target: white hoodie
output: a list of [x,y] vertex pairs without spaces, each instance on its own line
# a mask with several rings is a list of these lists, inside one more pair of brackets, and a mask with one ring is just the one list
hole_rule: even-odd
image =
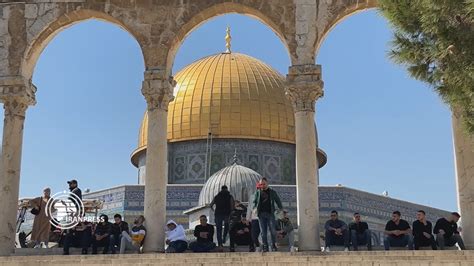
[[167,239],[171,242],[175,241],[180,240],[186,241],[186,237],[185,232],[183,227],[172,220],[170,220],[167,222],[167,226],[169,224],[175,224],[176,228],[175,229],[170,231],[170,230],[167,229],[166,234],[166,239]]

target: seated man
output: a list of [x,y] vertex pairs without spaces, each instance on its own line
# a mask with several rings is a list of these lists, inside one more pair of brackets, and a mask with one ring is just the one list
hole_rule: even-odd
[[130,235],[124,231],[122,232],[122,236],[120,246],[120,254],[124,254],[126,250],[131,250],[135,251],[139,253],[140,249],[143,244],[146,233],[146,229],[143,225],[145,219],[143,215],[140,215],[135,219],[134,224],[130,231]]
[[115,214],[114,217],[114,222],[111,226],[110,237],[110,249],[113,255],[114,254],[116,253],[116,246],[120,247],[122,232],[127,232],[125,233],[129,234],[129,228],[128,223],[122,220],[122,216],[119,214]]
[[63,246],[63,255],[69,255],[69,251],[70,247],[82,248],[82,254],[88,254],[88,247],[90,246],[92,239],[92,224],[88,222],[81,222],[73,228],[65,230]]
[[231,212],[229,219],[230,226],[229,227],[231,231],[232,229],[233,224],[236,224],[241,222],[241,217],[247,213],[247,207],[244,205],[238,200],[234,200],[234,208]]
[[251,233],[251,226],[250,222],[246,220],[246,216],[245,218],[246,213],[242,213],[243,217],[242,215],[240,222],[234,222],[230,232],[230,252],[235,252],[235,244],[240,245],[248,245],[249,247],[249,251],[251,252],[255,251],[255,248],[252,240]]
[[349,224],[349,228],[351,237],[352,246],[354,251],[358,251],[358,246],[361,245],[367,245],[367,248],[369,251],[372,250],[371,234],[371,232],[368,228],[368,224],[365,222],[361,221],[361,216],[360,214],[356,212],[353,216],[353,222]]
[[100,247],[104,247],[103,252],[103,254],[107,254],[108,252],[110,241],[109,235],[111,230],[111,225],[108,221],[108,216],[104,214],[103,214],[98,218],[100,218],[100,222],[96,225],[92,239],[92,254],[97,254],[97,248]]
[[214,226],[207,223],[207,218],[205,215],[201,215],[200,218],[200,224],[195,227],[194,231],[194,235],[197,239],[189,244],[189,249],[190,249],[194,252],[208,252],[213,250],[217,247],[213,241],[214,230]]
[[413,238],[410,226],[408,222],[400,218],[402,214],[398,211],[394,211],[392,214],[392,219],[386,224],[385,231],[386,236],[384,239],[384,246],[385,250],[389,250],[391,246],[392,247],[403,247],[408,246],[408,250],[413,250]]
[[288,248],[290,252],[294,252],[294,229],[290,219],[289,219],[287,210],[283,210],[283,217],[277,220],[276,225],[276,230],[277,242],[279,245],[288,244]]
[[438,245],[441,250],[444,250],[446,246],[452,247],[457,243],[460,249],[465,251],[465,246],[462,238],[459,233],[457,223],[460,217],[459,213],[454,212],[447,218],[440,218],[436,223],[434,230],[434,234],[436,234],[436,240]]
[[172,220],[167,221],[166,242],[168,246],[165,251],[167,253],[181,253],[185,251],[188,247],[188,242],[187,244],[185,232],[183,227]]
[[330,246],[334,245],[339,246],[344,246],[346,251],[348,251],[349,243],[349,232],[346,224],[342,221],[338,219],[338,213],[336,210],[332,210],[330,215],[330,219],[325,224],[325,247],[324,251],[329,252],[330,250]]
[[417,211],[417,220],[413,222],[412,228],[413,226],[414,246],[415,250],[419,250],[420,247],[427,247],[431,246],[432,249],[435,250],[437,249],[437,245],[433,235],[432,234],[432,223],[429,221],[427,221],[425,212],[422,210]]

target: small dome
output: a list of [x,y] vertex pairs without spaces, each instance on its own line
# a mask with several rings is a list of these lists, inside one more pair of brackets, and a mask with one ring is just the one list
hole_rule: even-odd
[[230,166],[226,167],[213,174],[206,182],[201,191],[199,198],[199,206],[210,204],[215,196],[220,191],[222,186],[226,185],[234,199],[244,202],[249,202],[249,196],[255,192],[257,183],[262,177],[260,174],[249,168],[239,165],[235,162]]

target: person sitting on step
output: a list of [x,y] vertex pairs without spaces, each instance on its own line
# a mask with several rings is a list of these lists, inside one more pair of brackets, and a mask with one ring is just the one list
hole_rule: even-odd
[[143,224],[145,222],[145,218],[142,214],[135,219],[134,224],[130,231],[130,234],[124,231],[122,232],[122,236],[120,246],[120,254],[124,254],[126,250],[132,250],[136,252],[140,253],[140,249],[143,245],[146,234],[146,229]]
[[212,251],[216,248],[216,244],[213,242],[214,230],[214,226],[207,223],[207,219],[206,215],[201,215],[199,219],[200,219],[200,224],[196,225],[194,232],[194,236],[196,237],[196,241],[194,241],[189,244],[189,248],[194,252],[208,252]]
[[70,247],[82,248],[81,254],[88,254],[88,249],[91,244],[92,238],[92,223],[85,221],[81,222],[71,229],[65,229],[63,237],[64,237],[63,248],[63,255],[69,255]]
[[294,244],[294,228],[288,216],[288,211],[283,209],[282,214],[283,216],[276,221],[276,227],[277,243],[280,245],[286,244],[288,245],[288,249],[291,253],[295,251]]
[[438,245],[441,250],[444,250],[446,246],[453,247],[457,243],[460,249],[465,250],[466,249],[458,228],[457,223],[459,221],[460,217],[459,213],[454,212],[447,218],[440,218],[436,223],[434,230],[434,234],[436,234],[436,240]]
[[104,247],[102,254],[107,254],[109,249],[110,241],[111,222],[110,224],[108,221],[108,216],[104,214],[103,214],[99,216],[100,221],[96,224],[93,236],[92,237],[92,254],[97,254],[97,248],[100,247]]
[[409,223],[405,220],[401,219],[401,213],[398,211],[394,211],[392,214],[392,220],[388,221],[385,228],[385,232],[386,236],[384,239],[384,246],[385,250],[389,250],[391,246],[392,247],[404,247],[408,246],[408,250],[413,250],[413,237]]
[[432,223],[426,219],[426,213],[422,210],[417,211],[417,220],[413,222],[412,227],[413,227],[414,245],[414,250],[418,250],[422,247],[430,247],[434,250],[438,249],[437,248],[437,244],[434,237],[432,233]]
[[345,249],[343,250],[348,251],[349,243],[349,231],[346,224],[342,221],[338,219],[338,213],[336,210],[332,210],[330,215],[330,219],[325,223],[325,251],[329,253],[331,245],[341,246],[343,245]]
[[181,253],[185,251],[188,247],[188,242],[187,244],[185,232],[183,226],[179,225],[174,221],[170,219],[167,223],[166,239],[166,243],[168,246],[165,251],[167,253]]
[[230,232],[230,252],[235,252],[235,245],[245,245],[249,246],[249,251],[254,253],[255,249],[254,244],[252,240],[251,233],[251,225],[249,221],[247,221],[246,217],[246,213],[242,213],[241,220],[238,222],[234,222]]
[[122,220],[122,216],[118,213],[114,215],[114,222],[111,226],[110,237],[110,242],[109,240],[110,245],[110,249],[112,254],[116,254],[116,246],[119,247],[121,242],[122,232],[127,232],[125,233],[129,234],[129,228],[128,223]]
[[367,245],[367,249],[372,251],[371,233],[366,222],[361,221],[361,217],[360,213],[356,212],[353,216],[353,222],[349,224],[349,228],[350,232],[352,247],[354,251],[358,251],[358,246],[361,245]]

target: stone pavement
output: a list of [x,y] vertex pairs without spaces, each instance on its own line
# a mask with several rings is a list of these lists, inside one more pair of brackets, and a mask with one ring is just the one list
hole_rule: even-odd
[[326,266],[337,265],[364,266],[368,265],[375,266],[382,265],[401,266],[410,265],[417,266],[421,265],[432,266],[444,265],[457,266],[469,266],[474,265],[474,251],[374,251],[370,252],[364,251],[357,252],[333,252],[329,253],[313,252],[286,253],[282,252],[268,253],[196,253],[174,254],[162,254],[158,253],[146,254],[104,255],[72,255],[68,256],[56,255],[32,256],[20,256],[0,257],[0,266],[9,265],[28,266],[35,265],[133,265],[137,266],[142,265],[222,265],[226,264],[233,265],[273,265],[322,265]]

